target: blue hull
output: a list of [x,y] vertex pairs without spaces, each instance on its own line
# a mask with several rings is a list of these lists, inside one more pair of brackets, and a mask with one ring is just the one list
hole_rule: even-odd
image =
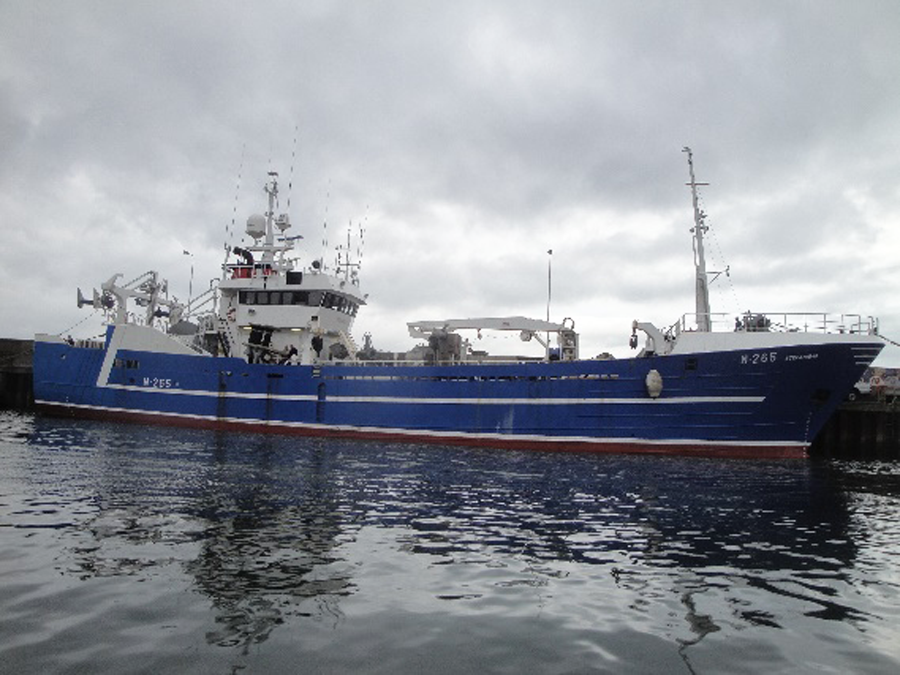
[[[521,448],[611,451],[697,453],[742,456],[800,456],[883,345],[875,339],[870,343],[816,345],[813,359],[810,346],[776,347],[760,360],[758,351],[728,351],[606,361],[432,366],[351,364],[311,366],[248,364],[243,359],[122,350],[107,358],[107,350],[36,341],[34,359],[34,391],[38,409],[49,413],[193,426],[458,443]],[[651,369],[662,375],[663,391],[657,398],[650,397],[644,380]]]

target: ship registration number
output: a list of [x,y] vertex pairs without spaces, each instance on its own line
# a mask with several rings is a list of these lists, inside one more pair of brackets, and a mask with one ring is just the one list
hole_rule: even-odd
[[777,351],[772,351],[770,352],[758,352],[750,354],[745,354],[741,356],[741,365],[754,365],[777,362]]
[[170,378],[143,377],[143,384],[145,387],[162,388],[170,388],[174,386],[173,380]]

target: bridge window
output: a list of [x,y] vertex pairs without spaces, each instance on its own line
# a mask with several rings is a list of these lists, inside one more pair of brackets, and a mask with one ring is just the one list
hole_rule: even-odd
[[317,307],[321,307],[341,312],[355,317],[360,306],[349,298],[340,294],[324,291],[239,291],[239,303],[245,305],[291,305]]

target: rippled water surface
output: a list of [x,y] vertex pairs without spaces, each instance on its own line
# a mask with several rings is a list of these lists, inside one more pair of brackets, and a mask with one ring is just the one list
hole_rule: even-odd
[[898,673],[900,665],[900,468],[894,464],[745,461],[539,453],[243,435],[53,420],[2,412],[0,426],[0,671],[14,673],[271,673],[592,673]]

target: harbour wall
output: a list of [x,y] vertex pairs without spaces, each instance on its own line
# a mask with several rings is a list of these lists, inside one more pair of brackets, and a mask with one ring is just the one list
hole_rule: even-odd
[[810,457],[858,460],[900,460],[900,401],[895,397],[866,400],[847,401],[834,413],[812,444],[810,450]]
[[[846,402],[838,409],[814,441],[810,449],[810,455],[815,458],[860,459],[867,460],[900,460],[900,403],[896,397],[882,397]],[[34,407],[32,374],[33,340],[0,339],[0,409],[30,410]]]
[[29,410],[33,408],[33,382],[32,378],[33,340],[4,339],[0,339],[0,409],[6,409]]

